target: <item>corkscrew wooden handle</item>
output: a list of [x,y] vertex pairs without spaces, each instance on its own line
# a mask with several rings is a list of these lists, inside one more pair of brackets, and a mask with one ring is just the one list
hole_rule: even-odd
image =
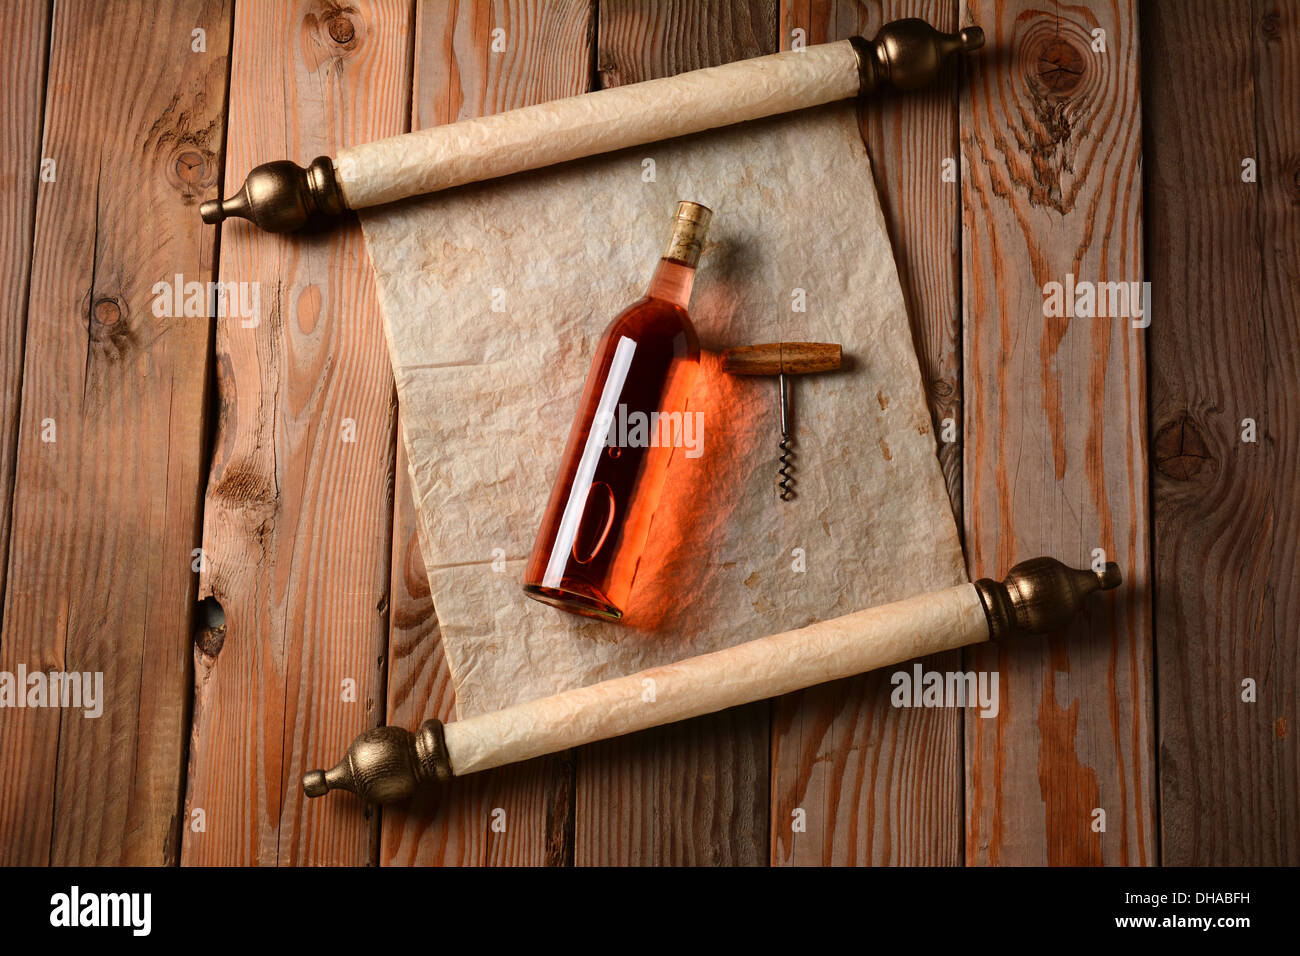
[[837,370],[842,366],[842,346],[834,343],[792,342],[778,342],[726,349],[721,354],[721,367],[724,372],[735,375],[758,376],[807,374]]

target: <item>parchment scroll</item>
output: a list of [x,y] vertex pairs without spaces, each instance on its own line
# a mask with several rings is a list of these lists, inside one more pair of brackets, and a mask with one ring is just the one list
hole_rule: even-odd
[[856,674],[896,662],[986,640],[990,631],[975,585],[967,584],[824,621],[791,632],[760,638],[708,654],[447,724],[443,732],[453,773],[463,775],[761,699]]
[[501,113],[430,128],[341,150],[334,161],[339,184],[349,208],[357,209],[644,143],[652,143],[725,125],[819,105],[854,96],[860,87],[856,56],[848,40],[758,57],[552,101]]
[[[399,394],[424,556],[462,718],[667,664],[965,581],[964,564],[938,461],[905,308],[868,161],[851,105],[836,104],[472,185],[362,212]],[[580,619],[526,598],[519,580],[556,470],[596,341],[612,316],[639,296],[659,255],[677,199],[702,201],[715,213],[690,308],[707,354],[689,409],[702,427],[698,449],[677,449],[623,625]],[[729,378],[717,370],[717,349],[778,339],[840,342],[847,362],[842,372],[793,380],[798,498],[785,504],[776,497],[778,410],[775,380]]]

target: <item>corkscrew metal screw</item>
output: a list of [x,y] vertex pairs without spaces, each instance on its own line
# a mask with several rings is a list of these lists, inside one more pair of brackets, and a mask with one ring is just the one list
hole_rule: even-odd
[[780,416],[781,438],[779,445],[781,452],[779,459],[778,480],[779,495],[782,501],[792,500],[795,496],[792,473],[793,454],[792,450],[793,440],[790,435],[788,424],[788,391],[785,373],[781,372],[778,376],[780,399]]
[[779,389],[781,438],[779,444],[778,494],[782,501],[791,501],[795,496],[793,471],[794,441],[790,427],[790,409],[788,376],[836,370],[842,366],[842,349],[840,345],[829,343],[779,342],[724,350],[721,357],[721,365],[724,372],[735,375],[762,376],[777,375]]

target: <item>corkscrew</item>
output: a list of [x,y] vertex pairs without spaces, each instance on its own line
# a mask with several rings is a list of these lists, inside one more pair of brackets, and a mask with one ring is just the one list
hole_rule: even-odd
[[778,482],[779,495],[782,501],[792,500],[795,496],[792,473],[793,469],[793,440],[790,435],[788,424],[788,390],[785,372],[779,372],[778,382],[780,401],[780,418],[781,438],[779,445],[781,452],[779,457]]
[[791,430],[789,388],[787,376],[837,370],[842,364],[842,348],[838,343],[779,342],[723,350],[720,364],[724,372],[735,375],[760,376],[776,375],[778,379],[781,437],[779,443],[778,495],[784,502],[795,498],[794,459],[794,440]]

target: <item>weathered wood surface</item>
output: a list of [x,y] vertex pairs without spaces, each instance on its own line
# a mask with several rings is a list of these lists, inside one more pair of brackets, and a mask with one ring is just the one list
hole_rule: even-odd
[[[373,861],[378,832],[375,812],[347,799],[306,801],[299,782],[304,769],[333,764],[356,734],[383,721],[395,431],[394,391],[373,282],[355,219],[320,235],[271,236],[236,220],[221,229],[221,280],[258,284],[261,306],[258,322],[224,319],[215,326],[219,419],[204,512],[202,595],[213,597],[225,611],[224,635],[195,643],[195,689],[183,852],[184,863],[359,864]],[[251,167],[272,157],[310,158],[407,129],[409,115],[411,5],[397,0],[374,0],[341,8],[306,0],[237,5],[234,24],[225,195],[236,190]]]
[[[1300,113],[1300,3],[1241,5],[1228,17],[1220,4],[1158,2],[1143,6],[1143,60],[1169,66],[1144,72],[1148,265],[1160,306],[1150,331],[1154,533],[1162,862],[1175,865],[1300,863],[1300,745],[1295,726],[1300,694],[1296,620],[1300,617],[1300,570],[1295,549],[1300,532],[1296,437],[1300,410],[1294,385],[1300,372],[1300,321],[1296,307],[1300,259],[1296,222],[1300,145],[1295,119]],[[1257,685],[1253,703],[1242,699],[1247,678]]]
[[[768,858],[769,704],[764,702],[582,748],[577,757],[575,825],[575,863],[592,865],[766,865]],[[600,4],[597,62],[601,87],[610,87],[776,51],[777,4],[761,0],[709,3],[698,0],[619,0]]]
[[1262,259],[1262,310],[1269,348],[1267,411],[1269,438],[1275,445],[1275,516],[1268,547],[1274,558],[1268,573],[1273,654],[1265,661],[1262,648],[1255,649],[1262,667],[1260,683],[1268,694],[1265,704],[1272,709],[1271,753],[1257,736],[1245,744],[1258,748],[1260,769],[1243,767],[1246,788],[1251,778],[1266,777],[1276,801],[1272,814],[1263,796],[1256,830],[1247,837],[1257,848],[1250,861],[1300,865],[1300,739],[1293,724],[1300,713],[1300,537],[1300,400],[1296,386],[1300,378],[1300,148],[1300,4],[1291,0],[1276,7],[1256,6],[1256,36],[1258,147],[1260,164],[1268,172],[1261,181],[1260,240]]
[[[0,710],[0,860],[24,863],[732,863],[913,862],[1300,863],[1297,638],[1297,376],[1297,3],[1192,4],[1158,0],[1140,11],[1146,118],[1141,120],[1134,7],[970,0],[960,15],[990,34],[960,86],[866,105],[864,125],[935,415],[965,425],[939,452],[952,492],[961,495],[972,572],[991,575],[1038,551],[1085,563],[1099,547],[1125,568],[1126,589],[1060,638],[970,654],[966,666],[1000,670],[1002,714],[990,721],[949,711],[892,712],[872,677],[460,781],[429,803],[378,818],[345,797],[306,803],[297,785],[301,770],[333,760],[357,731],[384,720],[409,726],[452,707],[396,433],[389,368],[358,228],[286,239],[230,222],[218,232],[197,222],[197,203],[269,157],[309,158],[392,132],[789,46],[796,25],[814,43],[909,14],[953,26],[954,2],[751,2],[370,2],[342,8],[315,1],[23,4],[9,18],[19,33],[0,94],[0,265],[6,277],[0,339],[0,585],[4,592],[0,668],[103,670],[108,694],[101,719],[58,710]],[[1150,333],[1152,482],[1148,487],[1144,336],[1119,320],[1042,318],[1043,285],[1069,274],[1098,281],[1153,281],[1158,308]],[[220,279],[261,283],[260,324],[154,315],[154,282],[214,279],[221,235]],[[213,594],[225,610],[224,629],[210,607],[192,634],[197,594]],[[1152,703],[1152,581],[1158,653],[1159,722]],[[808,832],[790,838],[791,807],[810,811]],[[1154,514],[1154,573],[1147,568],[1147,495]],[[207,560],[197,593],[190,551],[202,542]],[[944,182],[940,162],[959,154],[960,182]],[[506,52],[493,56],[487,43],[495,26],[506,29]],[[55,182],[37,183],[41,156],[57,161]],[[1257,161],[1258,183],[1241,181],[1243,159]],[[1256,703],[1241,701],[1243,678],[1256,680]],[[1244,418],[1256,420],[1257,442],[1241,441]],[[1106,30],[1106,54],[1090,49],[1096,28]]]
[[[188,282],[211,278],[214,238],[195,223],[197,201],[216,180],[222,143],[229,8],[224,3],[189,0],[157,9],[133,3],[60,3],[53,23],[42,153],[55,162],[53,179],[39,185],[29,293],[10,553],[0,670],[61,670],[103,673],[103,713],[94,719],[75,709],[25,709],[0,712],[0,858],[15,863],[159,864],[174,861],[189,688],[189,621],[195,593],[190,553],[197,538],[209,332],[205,318],[156,314],[153,285],[181,273]],[[191,52],[191,30],[207,31],[207,51]]]
[[[584,92],[590,88],[596,10],[591,0],[531,0],[467,5],[441,1],[417,6],[412,128],[419,129]],[[476,775],[384,813],[380,861],[385,865],[562,864],[572,859],[572,767],[567,754]],[[417,518],[404,451],[399,449],[394,519],[392,610],[389,644],[387,723],[411,728],[430,718],[454,719],[454,694],[417,536]]]
[[[772,864],[819,865],[889,864],[958,865],[962,858],[961,710],[953,709],[897,709],[890,706],[890,669],[816,688],[774,701],[771,837]],[[884,95],[861,104],[862,127],[892,242],[937,435],[945,433],[944,419],[953,419],[956,440],[937,445],[955,508],[960,515],[960,317],[958,291],[957,73],[955,67],[933,90],[901,96]],[[803,0],[782,5],[781,44],[788,48],[798,36],[805,43],[825,42],[860,34],[871,37],[885,21],[916,15],[949,32],[958,28],[957,3],[895,0],[879,5]],[[926,670],[960,670],[961,654],[954,652],[923,660]],[[801,832],[794,829],[794,813],[801,808]]]
[[22,0],[9,18],[15,41],[0,67],[0,276],[5,280],[0,295],[0,624],[3,620],[3,599],[9,541],[10,506],[15,472],[26,320],[43,123],[43,107],[50,32],[49,6],[46,0]]
[[[1142,281],[1141,128],[1136,12],[1132,3],[1072,6],[971,0],[968,14],[988,35],[986,52],[971,60],[961,98],[965,434],[966,546],[972,576],[1000,577],[1015,561],[1045,553],[1086,568],[1099,549],[1122,566],[1125,584],[1115,597],[1097,602],[1060,636],[967,651],[967,667],[1000,672],[1000,712],[995,719],[966,719],[966,859],[969,864],[1150,864],[1156,862],[1154,732],[1146,436],[1145,334],[1123,318],[1045,317],[1045,288],[1072,275],[1091,282]],[[1093,49],[1098,30],[1104,31],[1105,53]]]

